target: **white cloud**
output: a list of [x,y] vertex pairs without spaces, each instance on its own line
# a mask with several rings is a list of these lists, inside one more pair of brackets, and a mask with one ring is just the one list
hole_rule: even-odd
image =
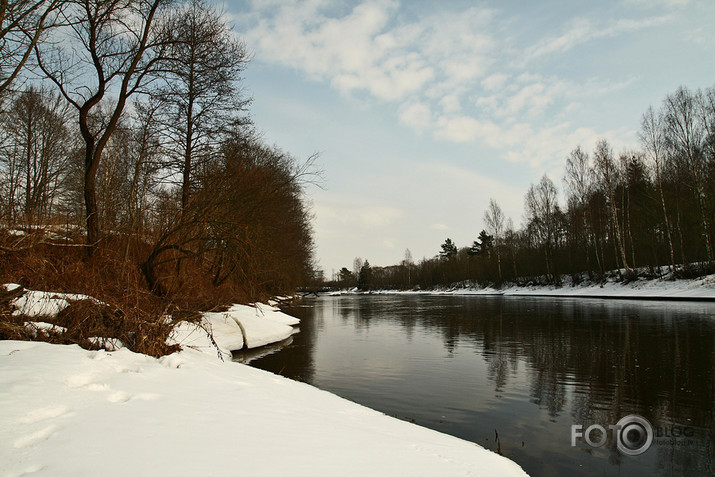
[[504,84],[509,78],[509,74],[499,73],[495,73],[485,78],[481,81],[481,85],[487,90],[495,90],[503,88]]
[[659,26],[671,19],[667,16],[660,16],[634,20],[630,19],[623,19],[598,23],[586,18],[579,18],[572,21],[567,31],[558,36],[543,39],[525,51],[525,59],[530,60],[536,60],[543,56],[566,52],[581,44],[597,38],[612,37],[622,34],[634,32],[644,29]]
[[431,127],[432,119],[432,114],[429,106],[423,103],[415,103],[402,108],[402,110],[399,115],[399,118],[402,123],[421,131]]
[[472,117],[466,116],[451,117],[453,118],[442,117],[437,120],[435,134],[437,138],[455,142],[471,142],[483,135],[484,123]]

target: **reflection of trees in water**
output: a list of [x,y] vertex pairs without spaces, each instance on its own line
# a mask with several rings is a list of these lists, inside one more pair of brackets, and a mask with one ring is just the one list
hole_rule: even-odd
[[[516,359],[524,361],[530,381],[531,401],[547,410],[554,419],[564,412],[569,392],[571,397],[569,410],[574,422],[587,426],[594,423],[605,425],[614,424],[625,415],[638,414],[645,417],[655,426],[675,425],[696,427],[696,437],[702,448],[696,453],[679,446],[664,446],[658,450],[658,464],[672,474],[684,470],[712,470],[713,402],[715,324],[710,319],[686,318],[674,312],[647,306],[595,302],[509,299],[482,302],[474,300],[464,302],[462,325],[458,332],[451,325],[447,347],[462,339],[476,341],[488,366],[488,375],[498,393],[504,389],[510,375],[508,364]],[[609,461],[617,463],[621,456],[612,445]]]

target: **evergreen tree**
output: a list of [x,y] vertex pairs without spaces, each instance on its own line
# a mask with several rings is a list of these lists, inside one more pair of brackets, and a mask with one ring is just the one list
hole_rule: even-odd
[[445,259],[450,259],[456,256],[458,251],[457,246],[452,242],[450,238],[447,238],[445,242],[441,246],[440,256]]
[[369,290],[372,280],[372,269],[368,261],[369,260],[365,260],[360,270],[358,277],[358,289],[363,290]]
[[490,235],[484,230],[482,230],[479,235],[477,240],[473,242],[473,244],[468,251],[468,254],[472,256],[479,255],[483,255],[490,256],[490,252],[494,245],[494,237]]

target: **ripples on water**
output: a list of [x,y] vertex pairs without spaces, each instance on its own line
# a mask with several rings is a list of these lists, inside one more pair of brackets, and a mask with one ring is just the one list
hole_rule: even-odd
[[[713,475],[713,396],[715,357],[715,320],[712,303],[612,301],[606,300],[396,295],[392,296],[347,296],[306,299],[285,311],[302,319],[301,330],[289,343],[263,350],[256,356],[237,355],[235,359],[311,384],[402,419],[467,439],[496,451],[498,433],[501,451],[533,475]],[[654,444],[646,453],[635,457],[621,455],[610,440],[602,448],[591,448],[579,440],[577,447],[570,447],[571,425],[614,424],[628,413],[642,415],[658,428],[689,428],[694,436]]]

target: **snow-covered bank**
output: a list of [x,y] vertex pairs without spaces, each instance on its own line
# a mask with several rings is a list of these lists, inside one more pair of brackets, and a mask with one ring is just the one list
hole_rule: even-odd
[[[483,288],[470,287],[435,290],[387,291],[383,290],[369,292],[377,294],[390,294],[394,293],[415,294],[481,295],[529,296],[574,297],[598,298],[641,299],[684,300],[715,300],[715,275],[709,275],[695,279],[679,279],[675,280],[667,278],[653,279],[639,279],[628,282],[623,282],[612,279],[604,282],[594,283],[586,281],[573,285],[568,283],[568,278],[564,279],[564,286],[525,286],[511,285],[498,289],[489,287]],[[356,293],[355,291],[332,292],[332,294],[345,294]]]
[[234,305],[224,312],[204,312],[200,323],[181,322],[175,327],[170,339],[184,348],[188,347],[204,351],[216,351],[229,358],[232,351],[236,351],[245,348],[252,349],[285,340],[298,330],[292,326],[299,324],[300,320],[281,312],[279,309],[261,304],[255,304],[254,306],[242,305]]
[[233,475],[266,476],[291,475],[348,476],[379,475],[526,476],[518,465],[477,445],[389,417],[310,386],[233,362],[222,362],[214,356],[190,348],[158,360],[123,349],[113,352],[84,350],[75,345],[65,346],[36,342],[0,341],[0,475],[10,477],[25,475],[50,476],[86,476],[100,474],[108,476],[216,476]]
[[[298,325],[300,320],[281,312],[277,307],[258,303],[251,306],[236,304],[224,312],[205,312],[198,323],[181,322],[175,327],[170,340],[184,347],[191,347],[199,349],[212,349],[223,355],[230,357],[230,352],[246,348],[250,349],[285,340],[298,330],[292,326]],[[27,317],[36,320],[26,322],[26,327],[37,333],[49,330],[57,332],[63,329],[40,320],[51,321],[73,301],[95,298],[84,295],[28,290],[22,290],[22,294],[10,301],[14,315]],[[120,342],[95,338],[109,346],[109,351],[121,347]],[[0,288],[9,291],[20,290],[20,284],[4,284]]]

